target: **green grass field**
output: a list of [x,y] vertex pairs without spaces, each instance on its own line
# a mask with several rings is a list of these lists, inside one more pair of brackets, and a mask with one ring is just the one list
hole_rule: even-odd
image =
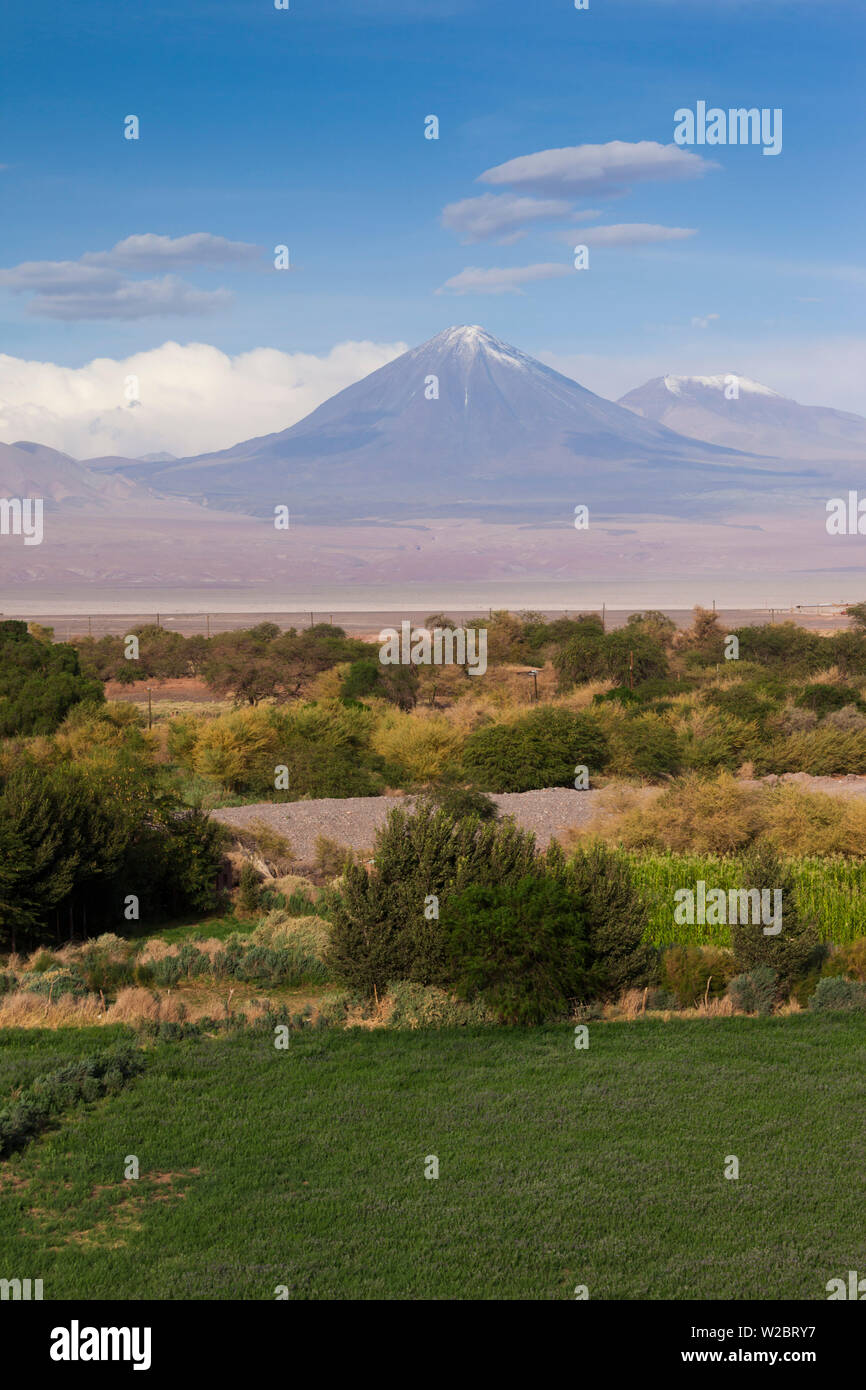
[[[866,1020],[855,1015],[591,1024],[589,1050],[575,1050],[572,1028],[292,1033],[288,1051],[277,1051],[266,1034],[159,1044],[150,1050],[148,1070],[121,1093],[77,1109],[0,1167],[0,1277],[42,1277],[48,1298],[273,1299],[276,1285],[287,1285],[292,1299],[385,1298],[571,1299],[581,1283],[593,1299],[826,1299],[826,1280],[866,1264],[863,1196],[866,1167]],[[0,1034],[1,1099],[35,1074],[115,1040],[102,1031]],[[141,1160],[139,1181],[123,1181],[124,1160],[133,1153]],[[740,1158],[739,1180],[723,1177],[727,1155]],[[423,1176],[428,1154],[439,1157],[439,1178]]]

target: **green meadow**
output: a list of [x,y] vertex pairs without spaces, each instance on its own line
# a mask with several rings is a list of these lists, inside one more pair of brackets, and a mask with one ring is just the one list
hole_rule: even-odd
[[[0,1166],[0,1275],[43,1278],[46,1298],[272,1300],[282,1286],[290,1299],[572,1299],[581,1284],[591,1299],[826,1299],[827,1280],[866,1265],[862,1178],[866,1167],[866,1018],[856,1014],[805,1013],[800,1015],[589,1024],[589,1047],[578,1050],[572,1025],[415,1031],[318,1029],[291,1033],[285,1051],[265,1032],[155,1043],[146,1048],[147,1068],[115,1094],[77,1104]],[[7,1031],[0,1035],[0,1106],[43,1073],[134,1036],[122,1028]],[[123,1178],[131,1154],[139,1160],[139,1179]],[[725,1178],[731,1155],[739,1159],[739,1178]],[[436,1157],[439,1178],[424,1177]]]

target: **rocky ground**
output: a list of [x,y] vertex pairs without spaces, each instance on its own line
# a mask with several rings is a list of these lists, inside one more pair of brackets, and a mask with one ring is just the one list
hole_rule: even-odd
[[[247,827],[254,821],[264,822],[290,841],[297,861],[313,862],[317,836],[323,836],[356,850],[372,849],[376,831],[385,821],[391,809],[397,806],[411,804],[411,798],[400,796],[308,800],[289,803],[263,803],[217,810],[212,813],[215,818],[230,826]],[[605,803],[605,790],[578,791],[566,788],[553,788],[493,796],[501,814],[513,814],[521,827],[534,832],[541,849],[568,828],[586,825]],[[814,777],[804,774],[786,774],[783,778],[767,777],[763,782],[793,781],[809,790],[844,796],[866,796],[866,776]],[[658,794],[661,788],[647,787],[641,790],[648,799]]]

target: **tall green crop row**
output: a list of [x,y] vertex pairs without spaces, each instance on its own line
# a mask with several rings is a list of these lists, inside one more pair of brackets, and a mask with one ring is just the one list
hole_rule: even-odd
[[[656,946],[669,943],[730,946],[730,933],[728,925],[682,924],[674,922],[675,894],[680,888],[696,891],[697,882],[702,879],[708,888],[725,889],[748,887],[744,880],[740,861],[737,857],[690,854],[625,852],[649,908],[648,937]],[[798,892],[801,911],[815,920],[822,941],[844,944],[866,935],[866,860],[836,856],[821,858],[802,858],[789,861]]]

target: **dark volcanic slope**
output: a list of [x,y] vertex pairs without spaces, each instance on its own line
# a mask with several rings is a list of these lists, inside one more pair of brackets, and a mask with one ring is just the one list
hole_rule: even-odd
[[477,327],[450,328],[343,391],[286,431],[243,442],[227,450],[165,464],[138,462],[123,466],[122,472],[163,492],[263,515],[284,503],[298,520],[459,516],[516,520],[556,519],[583,502],[598,514],[706,515],[707,506],[734,509],[748,499],[807,486],[813,470],[689,440],[593,393]]

